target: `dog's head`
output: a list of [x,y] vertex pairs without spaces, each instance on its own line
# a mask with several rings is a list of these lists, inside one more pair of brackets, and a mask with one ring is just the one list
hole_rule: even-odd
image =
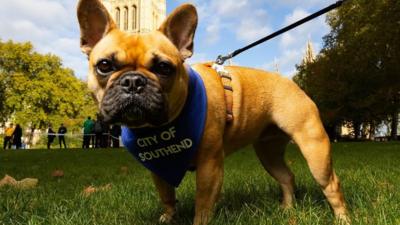
[[106,9],[99,0],[80,0],[78,4],[78,16],[81,32],[81,50],[89,56],[89,72],[88,79],[89,87],[94,93],[99,104],[100,112],[105,121],[113,123],[119,123],[131,127],[158,126],[171,121],[179,114],[185,102],[188,90],[188,77],[183,62],[193,54],[193,40],[197,24],[197,13],[195,7],[189,4],[182,5],[173,12],[156,31],[148,34],[128,34],[119,30]]

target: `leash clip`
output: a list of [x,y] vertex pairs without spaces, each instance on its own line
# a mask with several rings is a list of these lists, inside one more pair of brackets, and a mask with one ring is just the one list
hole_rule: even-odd
[[226,60],[233,58],[233,53],[231,53],[225,56],[221,55],[218,56],[215,62],[215,63],[219,65],[223,65],[224,64]]

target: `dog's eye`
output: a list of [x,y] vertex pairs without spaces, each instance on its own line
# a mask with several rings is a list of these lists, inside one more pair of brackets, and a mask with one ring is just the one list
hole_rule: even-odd
[[160,75],[168,76],[173,74],[175,70],[174,66],[167,62],[158,62],[153,68],[153,72],[154,72]]
[[102,76],[107,76],[111,74],[115,69],[112,62],[110,60],[106,59],[101,59],[96,65],[96,69],[98,74]]

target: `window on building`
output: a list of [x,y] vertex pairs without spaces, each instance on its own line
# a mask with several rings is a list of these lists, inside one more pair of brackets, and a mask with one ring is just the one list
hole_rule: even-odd
[[117,6],[115,13],[115,20],[118,28],[120,28],[120,10]]
[[132,30],[136,30],[137,28],[137,7],[138,6],[134,5],[132,7]]
[[127,31],[128,29],[128,17],[129,19],[128,14],[128,7],[124,7],[124,16],[123,14],[124,18],[124,30]]

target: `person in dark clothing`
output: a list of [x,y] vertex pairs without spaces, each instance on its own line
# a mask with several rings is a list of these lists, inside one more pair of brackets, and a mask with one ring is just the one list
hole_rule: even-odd
[[113,148],[118,148],[120,147],[119,138],[121,134],[121,127],[118,125],[113,125],[111,129],[111,133],[112,145]]
[[101,143],[103,131],[103,125],[99,117],[98,117],[94,124],[95,141],[95,148],[99,148],[101,147]]
[[102,123],[102,134],[101,147],[104,148],[109,148],[110,146],[110,142],[109,138],[110,132],[110,126],[107,124],[103,122]]
[[58,135],[60,148],[62,148],[62,143],[64,146],[64,148],[67,148],[65,140],[65,135],[67,132],[67,128],[63,125],[65,124],[61,124],[58,130]]
[[22,139],[22,129],[20,125],[18,124],[17,124],[13,133],[13,143],[15,144],[16,148],[16,149],[20,149],[22,146],[21,137]]
[[55,132],[52,129],[52,125],[49,125],[48,131],[47,132],[48,140],[47,145],[47,149],[50,149],[51,148],[51,144],[52,144],[56,136]]

